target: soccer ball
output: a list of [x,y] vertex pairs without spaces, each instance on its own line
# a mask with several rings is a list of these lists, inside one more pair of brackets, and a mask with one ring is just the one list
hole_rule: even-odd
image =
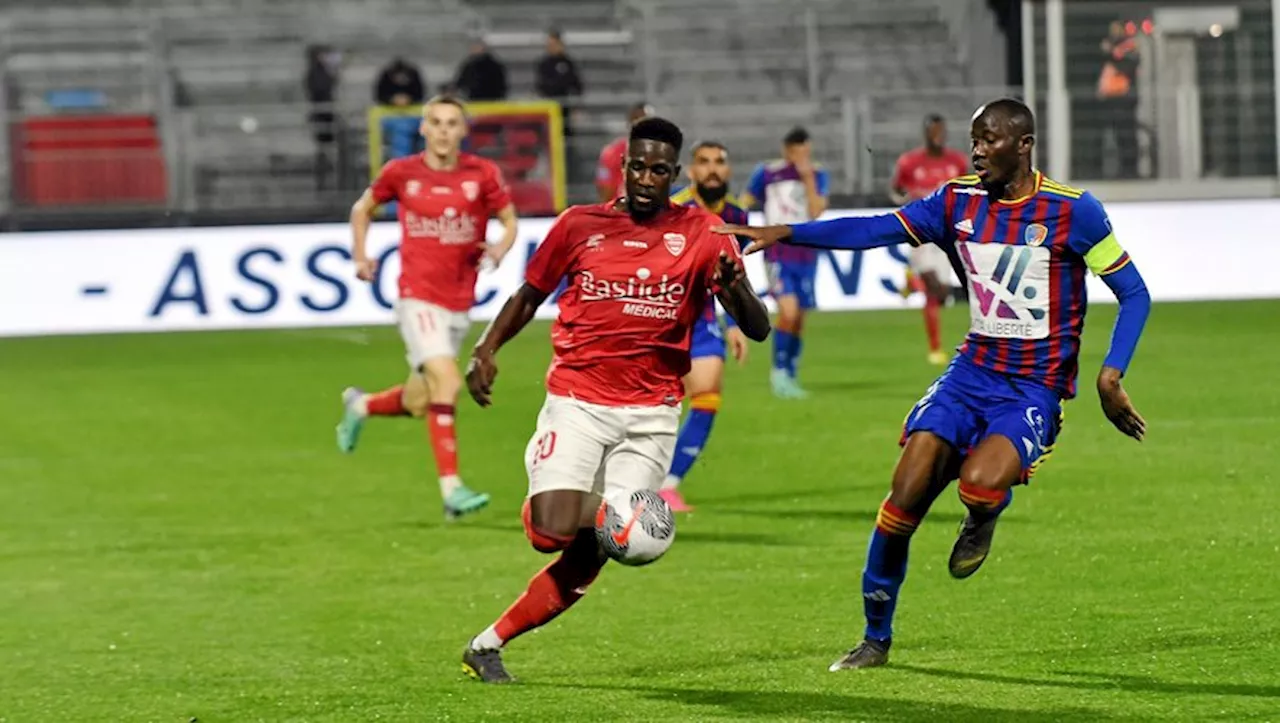
[[598,542],[609,557],[625,565],[638,566],[649,564],[661,557],[671,545],[675,535],[674,515],[666,502],[653,490],[617,490],[606,493],[597,513],[595,527]]

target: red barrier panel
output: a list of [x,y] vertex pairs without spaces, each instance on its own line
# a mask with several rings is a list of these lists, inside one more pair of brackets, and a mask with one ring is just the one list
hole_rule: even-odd
[[41,206],[128,204],[164,204],[167,198],[166,168],[156,121],[152,116],[128,115],[31,117],[16,126],[13,176],[17,203]]

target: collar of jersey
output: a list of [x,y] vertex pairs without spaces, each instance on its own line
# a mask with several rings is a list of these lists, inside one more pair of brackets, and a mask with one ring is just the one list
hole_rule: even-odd
[[997,199],[997,203],[1008,205],[1014,205],[1022,203],[1035,196],[1040,192],[1043,178],[1043,175],[1038,169],[1033,171],[1035,180],[1032,191],[1027,195],[1011,200]]

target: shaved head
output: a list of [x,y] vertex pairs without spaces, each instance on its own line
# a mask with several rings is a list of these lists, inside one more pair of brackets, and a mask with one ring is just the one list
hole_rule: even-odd
[[984,117],[1007,128],[1012,135],[1022,136],[1035,134],[1035,124],[1034,115],[1028,106],[1018,100],[1010,98],[1003,98],[988,103],[980,107],[973,116],[974,122]]

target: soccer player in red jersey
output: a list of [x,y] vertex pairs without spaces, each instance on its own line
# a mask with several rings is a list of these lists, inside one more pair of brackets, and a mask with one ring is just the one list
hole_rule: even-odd
[[[924,198],[949,180],[961,176],[968,166],[968,159],[960,151],[946,147],[946,123],[940,115],[930,114],[924,121],[924,145],[903,154],[898,158],[891,184],[891,194],[895,203],[902,205]],[[928,361],[936,365],[944,365],[948,360],[941,347],[940,330],[940,312],[951,292],[952,269],[946,252],[934,244],[922,244],[912,248],[909,255],[908,282],[903,294],[910,294],[913,274],[919,281],[925,296],[924,316],[929,346]]]
[[997,521],[1011,503],[1013,486],[1027,483],[1053,451],[1062,424],[1061,403],[1075,396],[1081,338],[1087,308],[1086,273],[1097,274],[1118,298],[1119,308],[1109,349],[1095,383],[1104,414],[1121,433],[1142,441],[1146,425],[1121,384],[1150,311],[1150,297],[1140,273],[1117,239],[1102,204],[1089,193],[1049,180],[1031,164],[1035,135],[1034,115],[1022,101],[1002,98],[977,109],[970,128],[975,175],[953,179],[928,196],[891,214],[757,228],[726,226],[718,230],[754,238],[748,253],[780,242],[815,248],[865,250],[903,243],[932,243],[950,248],[961,258],[970,293],[971,330],[958,354],[908,414],[901,435],[902,452],[892,478],[890,495],[881,503],[861,580],[866,624],[863,640],[829,669],[870,668],[888,663],[894,613],[906,572],[911,538],[938,495],[955,479],[967,513],[951,552],[948,572],[959,580],[973,575],[988,557]]
[[530,494],[523,509],[524,529],[536,550],[560,554],[531,580],[525,593],[493,624],[472,639],[463,654],[463,670],[482,682],[510,682],[500,654],[505,643],[552,620],[583,596],[607,559],[597,542],[593,523],[605,489],[658,489],[670,463],[679,423],[683,376],[690,370],[690,335],[713,292],[750,340],[763,341],[770,331],[767,311],[745,279],[738,242],[710,231],[721,220],[700,208],[671,204],[670,187],[677,175],[682,136],[677,126],[661,118],[645,118],[632,125],[625,168],[627,196],[605,204],[572,207],[561,215],[529,263],[525,284],[511,297],[477,343],[466,375],[469,392],[482,407],[490,405],[498,350],[533,318],[535,311],[566,277],[569,284],[558,300],[559,315],[550,333],[555,355],[546,379],[548,395],[525,455]]
[[[427,145],[423,153],[389,161],[351,210],[350,221],[353,234],[353,259],[359,279],[373,283],[377,277],[377,261],[367,255],[367,233],[379,205],[396,200],[401,230],[399,296],[394,313],[406,347],[410,373],[406,383],[369,395],[352,386],[343,392],[344,416],[337,428],[337,443],[342,452],[353,452],[367,416],[426,417],[446,518],[451,519],[483,508],[490,498],[463,485],[458,473],[458,456],[454,423],[456,401],[463,382],[457,366],[458,349],[467,332],[479,267],[486,259],[496,267],[514,244],[518,219],[500,170],[491,161],[460,151],[468,126],[464,107],[458,100],[439,96],[424,104],[421,130]],[[486,244],[487,223],[493,214],[503,222],[503,236],[496,244]]]
[[[629,143],[629,136],[625,134],[605,146],[599,155],[596,173],[596,186],[600,203],[608,203],[626,194],[623,170],[624,161]],[[644,103],[637,103],[628,110],[628,127],[640,119],[653,114],[652,107]]]

